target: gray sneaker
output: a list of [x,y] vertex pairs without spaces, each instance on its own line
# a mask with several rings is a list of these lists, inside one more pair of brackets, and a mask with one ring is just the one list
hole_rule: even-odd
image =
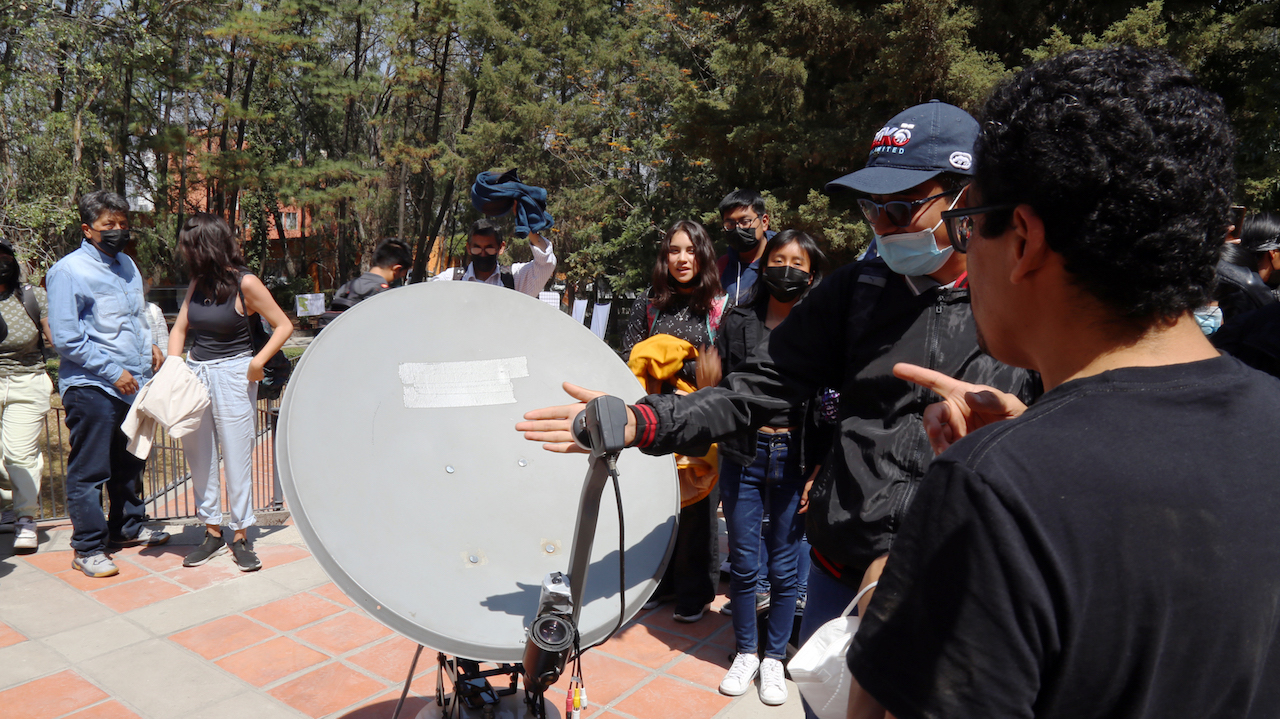
[[216,536],[206,531],[205,538],[201,545],[185,557],[182,563],[184,567],[192,567],[202,565],[211,559],[224,553],[229,549],[220,536]]
[[166,532],[162,530],[157,530],[147,527],[143,527],[136,537],[130,539],[124,538],[113,539],[111,544],[115,546],[125,547],[132,546],[144,546],[148,547],[162,545],[169,541],[170,535]]
[[235,560],[236,565],[242,572],[246,572],[258,570],[261,566],[260,561],[255,553],[248,547],[247,540],[241,539],[231,543],[230,548]]
[[76,555],[72,560],[72,568],[80,570],[88,577],[95,578],[108,577],[118,573],[118,567],[101,550],[85,556]]

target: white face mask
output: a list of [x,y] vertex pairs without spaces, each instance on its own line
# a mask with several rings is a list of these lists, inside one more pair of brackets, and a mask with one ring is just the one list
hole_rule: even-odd
[[[931,229],[908,233],[902,233],[884,236],[876,234],[875,239],[877,250],[891,270],[899,274],[911,276],[925,276],[937,271],[944,265],[954,252],[954,248],[950,246],[939,250],[934,232],[944,223],[941,219]],[[954,208],[960,197],[959,193],[953,200],[948,209]]]

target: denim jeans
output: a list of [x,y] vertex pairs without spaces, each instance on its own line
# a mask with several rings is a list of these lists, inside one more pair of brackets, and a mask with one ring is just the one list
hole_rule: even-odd
[[[806,608],[802,619],[799,640],[802,645],[824,624],[840,615],[848,606],[858,591],[838,581],[824,572],[815,562],[809,571],[809,591]],[[805,702],[803,703],[806,719],[818,719]]]
[[[71,545],[81,556],[103,551],[109,538],[132,539],[140,532],[144,516],[144,506],[134,487],[146,463],[126,450],[127,439],[120,427],[129,408],[128,404],[95,387],[71,386],[62,394],[71,444],[66,477],[66,489],[68,512],[73,525]],[[100,491],[105,483],[109,504],[109,514],[103,517]]]
[[[786,660],[786,647],[793,625],[797,592],[797,567],[803,529],[803,518],[797,514],[804,481],[799,469],[799,453],[791,451],[795,437],[787,433],[758,433],[756,459],[750,467],[743,468],[731,462],[721,463],[721,499],[727,526],[730,560],[730,598],[736,608],[732,615],[737,652],[757,653],[758,633],[754,610],[757,579],[761,564],[767,562],[771,600],[766,637],[765,656],[780,660]],[[761,554],[759,539],[766,510],[771,518],[767,541],[767,558]]]
[[247,371],[252,358],[247,354],[204,362],[188,359],[188,364],[207,389],[211,400],[210,405],[202,414],[198,428],[181,441],[190,467],[198,506],[197,515],[206,525],[221,525],[223,518],[221,509],[222,489],[219,480],[219,448],[220,444],[230,520],[226,525],[234,531],[254,525],[252,494],[252,451],[255,445],[255,404],[257,383],[248,380]]
[[[809,545],[806,535],[802,535],[797,567],[797,613],[800,613],[800,606],[807,601],[807,589],[810,566]],[[771,520],[766,512],[762,526],[760,541],[760,554],[762,558],[757,579],[756,593],[766,593],[770,591],[770,586],[768,580],[768,555],[767,536],[771,529]]]

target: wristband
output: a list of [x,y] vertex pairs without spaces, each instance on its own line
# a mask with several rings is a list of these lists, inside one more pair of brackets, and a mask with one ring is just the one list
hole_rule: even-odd
[[657,423],[656,414],[652,408],[647,405],[638,404],[630,406],[636,422],[635,437],[632,446],[643,448],[650,446],[656,437]]

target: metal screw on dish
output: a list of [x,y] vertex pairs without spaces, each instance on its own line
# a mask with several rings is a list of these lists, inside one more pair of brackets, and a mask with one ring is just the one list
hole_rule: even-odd
[[528,463],[526,459],[520,459],[517,464],[521,467],[526,467]]
[[549,553],[554,553],[555,549],[555,546],[551,544],[547,544],[545,547],[546,552]]
[[469,562],[475,564],[479,562],[479,558],[474,555],[472,555],[468,557]]
[[446,465],[446,472],[449,473],[454,473],[454,468],[452,465],[448,465],[447,467]]

